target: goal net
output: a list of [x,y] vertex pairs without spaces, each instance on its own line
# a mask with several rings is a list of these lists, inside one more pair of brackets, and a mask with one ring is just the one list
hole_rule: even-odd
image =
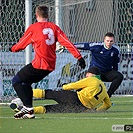
[[[115,35],[116,44],[120,47],[121,53],[121,58],[119,70],[123,73],[124,79],[118,90],[116,91],[114,95],[133,95],[133,35],[132,31],[133,21],[132,15],[133,9],[133,4],[132,0],[81,0],[32,0],[32,20],[33,24],[36,21],[35,16],[35,9],[36,5],[43,4],[47,5],[49,8],[49,20],[58,24],[67,35],[70,40],[74,43],[83,42],[99,42],[103,41],[103,35],[109,31],[114,33]],[[0,37],[1,35],[0,44],[0,101],[10,101],[12,98],[17,96],[12,86],[11,81],[13,77],[25,64],[25,51],[14,53],[9,52],[9,47],[18,41],[23,34],[25,30],[25,1],[19,0],[0,0],[0,6],[1,28]],[[33,84],[33,88],[40,87],[43,89],[61,89],[62,84],[71,82],[76,81],[84,77],[85,73],[89,66],[91,53],[88,51],[81,51],[81,52],[85,59],[87,64],[86,69],[81,70],[77,64],[77,60],[66,50],[65,50],[59,54],[57,50],[57,62],[55,71],[38,83]],[[110,83],[106,83],[107,88],[109,88]],[[60,48],[59,44],[56,45]]]

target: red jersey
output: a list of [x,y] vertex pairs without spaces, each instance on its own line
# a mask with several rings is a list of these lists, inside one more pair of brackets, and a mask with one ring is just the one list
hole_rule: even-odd
[[55,69],[56,57],[56,42],[58,41],[61,45],[66,47],[71,54],[76,58],[78,59],[81,58],[81,55],[77,48],[71,43],[65,34],[58,26],[51,22],[37,22],[35,23],[30,25],[22,37],[17,44],[13,45],[11,49],[13,53],[14,52],[17,52],[21,50],[23,50],[30,44],[32,44],[34,49],[35,54],[34,58],[31,62],[34,68],[48,70],[52,71]]

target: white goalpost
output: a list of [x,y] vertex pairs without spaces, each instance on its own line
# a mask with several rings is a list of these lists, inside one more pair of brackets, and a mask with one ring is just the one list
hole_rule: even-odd
[[[133,96],[133,38],[132,25],[133,21],[132,14],[133,10],[132,5],[133,5],[132,0],[82,0],[32,0],[24,0],[26,1],[18,0],[0,0],[0,5],[1,13],[0,11],[1,23],[1,30],[0,34],[1,38],[0,43],[0,103],[3,104],[3,102],[10,102],[13,98],[17,96],[12,86],[11,81],[14,75],[26,64],[30,62],[33,56],[33,52],[31,46],[27,47],[25,51],[14,53],[9,52],[9,47],[18,41],[23,34],[26,28],[32,23],[36,22],[35,13],[35,7],[40,4],[46,4],[49,8],[49,20],[55,23],[60,26],[62,30],[66,33],[68,37],[74,44],[80,42],[99,42],[103,41],[103,37],[105,33],[109,31],[114,33],[116,37],[116,45],[120,46],[121,54],[121,59],[119,67],[119,71],[124,75],[124,79],[118,90],[116,91],[114,95],[120,95],[118,96],[128,95]],[[33,88],[39,87],[43,89],[61,89],[62,84],[71,82],[76,81],[84,77],[85,73],[89,66],[91,54],[89,51],[81,51],[82,54],[87,64],[86,68],[81,71],[77,64],[77,60],[65,49],[57,43],[57,62],[55,71],[38,83],[33,84]],[[111,83],[106,83],[107,89]]]
[[[32,22],[32,0],[25,0],[25,29],[27,29]],[[31,62],[32,58],[32,47],[30,44],[28,47],[27,45],[26,52],[26,59],[25,57],[26,62],[24,63],[29,64],[27,63]]]

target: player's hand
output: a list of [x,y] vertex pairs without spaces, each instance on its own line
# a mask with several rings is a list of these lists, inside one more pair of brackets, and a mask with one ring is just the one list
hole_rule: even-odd
[[13,44],[9,46],[9,51],[12,52],[12,47],[16,44]]
[[16,43],[13,44],[9,46],[9,51],[12,52],[12,48]]
[[10,46],[9,49],[10,52],[12,52],[12,48],[11,50],[12,46]]
[[79,66],[84,69],[86,66],[84,58],[80,57],[82,58],[78,59]]

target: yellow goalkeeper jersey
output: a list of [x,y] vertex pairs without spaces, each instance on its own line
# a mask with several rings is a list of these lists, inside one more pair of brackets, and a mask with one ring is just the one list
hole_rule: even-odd
[[[91,77],[85,78],[76,82],[71,83],[64,85],[63,84],[63,89],[66,90],[77,90],[77,94],[79,99],[84,106],[90,109],[93,109],[97,107],[97,111],[101,111],[106,110],[111,107],[111,102],[106,90],[106,88],[103,82],[95,76]],[[102,103],[102,105],[99,104]],[[98,106],[99,105],[101,106]]]

